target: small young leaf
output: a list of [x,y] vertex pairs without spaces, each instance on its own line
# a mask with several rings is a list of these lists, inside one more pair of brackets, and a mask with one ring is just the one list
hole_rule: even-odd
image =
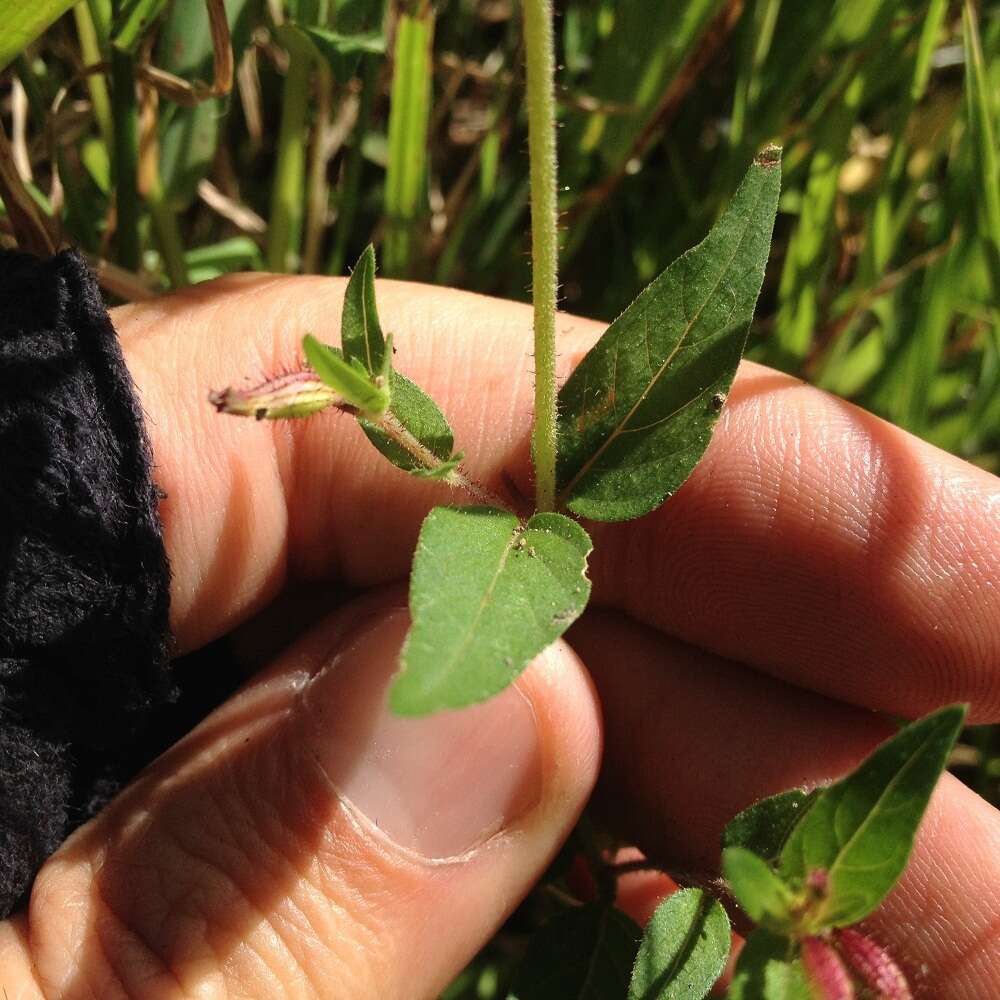
[[727,824],[722,837],[722,847],[742,847],[753,852],[772,865],[777,862],[786,841],[795,825],[799,822],[819,793],[818,788],[807,793],[795,789],[760,800],[739,813]]
[[723,873],[738,903],[744,911],[755,923],[780,932],[790,929],[793,922],[790,911],[795,899],[793,892],[761,857],[743,847],[728,847],[723,851],[722,860]]
[[730,923],[721,904],[699,889],[685,889],[671,895],[658,907],[646,928],[633,971],[628,993],[628,1000],[697,1000],[706,996],[724,969],[730,948]]
[[422,447],[442,463],[431,470],[385,432],[371,422],[360,417],[359,422],[373,445],[398,468],[416,475],[443,479],[459,460],[453,456],[453,438],[450,426],[433,400],[416,385],[396,371],[392,371],[388,382],[391,392],[390,412]]
[[390,394],[387,387],[379,389],[375,386],[368,375],[357,361],[352,364],[347,363],[338,351],[319,342],[308,333],[303,340],[303,346],[307,361],[324,382],[341,395],[347,403],[370,415],[377,416],[385,412],[390,402]]
[[624,997],[628,988],[629,978],[642,936],[640,928],[622,912],[604,903],[594,903],[561,913],[534,936],[517,972],[507,1000],[605,1000]]
[[787,841],[781,855],[781,873],[786,880],[806,880],[812,872],[825,871],[825,894],[810,914],[810,931],[853,924],[868,915],[891,890],[908,861],[919,823],[965,718],[965,706],[950,706],[909,725],[875,751],[852,774],[823,790]]
[[411,628],[401,655],[403,670],[394,683],[390,698],[393,711],[405,715],[418,715],[479,702],[502,690],[517,677],[529,660],[560,636],[585,608],[591,587],[584,573],[592,542],[576,522],[557,514],[537,514],[522,526],[513,514],[487,507],[436,508],[425,519],[416,548],[410,587]]
[[418,477],[433,480],[444,480],[448,479],[452,472],[458,468],[462,458],[462,453],[457,453],[433,469],[413,469],[412,474]]
[[757,929],[750,935],[738,959],[727,1000],[814,1000],[794,943],[790,939],[763,929]]
[[[347,286],[342,310],[341,329],[341,340],[345,360],[358,359],[370,374],[384,374],[386,344],[379,322],[376,304],[374,281],[376,266],[374,248],[369,244],[358,259]],[[391,364],[391,348],[388,357]]]
[[705,450],[741,356],[767,261],[780,186],[780,151],[770,148],[756,158],[729,206],[703,242],[677,259],[619,316],[568,379],[559,394],[558,484],[561,501],[573,512],[596,520],[617,521],[637,517],[655,508],[682,484]]

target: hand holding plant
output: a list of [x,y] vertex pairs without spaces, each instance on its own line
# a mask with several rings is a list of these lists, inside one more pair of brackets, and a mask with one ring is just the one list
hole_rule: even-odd
[[[226,634],[278,597],[269,620],[234,635],[255,678],[66,846],[40,875],[29,914],[0,927],[3,988],[38,996],[224,993],[407,998],[444,994],[451,1000],[655,1000],[706,996],[728,963],[731,999],[987,997],[999,979],[997,813],[942,771],[965,718],[997,717],[996,482],[871,417],[767,369],[738,364],[768,253],[779,187],[778,150],[763,148],[704,242],[675,261],[607,331],[556,313],[556,193],[551,23],[546,3],[525,0],[535,310],[411,285],[375,284],[375,252],[364,252],[349,283],[237,277],[116,315],[150,420],[173,576],[173,626],[182,650]],[[284,23],[275,36],[345,79],[384,43]],[[268,644],[297,637],[325,580],[366,591],[410,577],[408,615],[398,588],[351,603],[272,662]],[[294,183],[306,92],[302,59],[287,77],[278,176]],[[420,171],[409,171],[407,210],[399,190],[384,247],[395,268],[409,257]],[[295,222],[277,184],[268,255],[288,267]],[[125,184],[116,194],[124,262],[138,254],[138,202]],[[430,24],[403,16],[397,51],[427,59]],[[211,396],[216,408],[269,423],[222,420],[194,403],[207,385],[231,385]],[[573,828],[594,783],[603,745],[594,815]],[[734,962],[729,919],[735,915],[748,939]],[[617,847],[633,843],[646,858],[620,863]],[[549,865],[540,889],[493,935]],[[114,89],[126,98],[134,87],[123,63]],[[660,904],[637,901],[636,879]],[[664,872],[689,886],[670,894]],[[533,421],[526,373],[535,370]],[[888,720],[932,713],[900,728]]]

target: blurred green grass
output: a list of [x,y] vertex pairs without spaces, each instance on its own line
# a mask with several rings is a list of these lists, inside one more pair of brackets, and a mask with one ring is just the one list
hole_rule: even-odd
[[[994,472],[1000,471],[1000,185],[996,149],[1000,92],[1000,5],[969,0],[671,0],[561,0],[557,5],[563,234],[562,305],[568,310],[610,320],[664,266],[708,231],[756,149],[769,140],[785,146],[785,181],[771,262],[751,336],[751,356],[807,378]],[[221,95],[204,0],[82,0],[18,53],[0,75],[0,113],[20,178],[56,240],[74,241],[93,256],[111,298],[133,298],[242,268],[341,273],[372,238],[385,273],[526,300],[529,283],[526,131],[519,17],[512,0],[223,0],[236,68],[232,90]],[[996,802],[1000,796],[1000,746],[994,729],[971,732],[961,773]],[[0,240],[11,245],[11,217],[0,214]],[[25,0],[0,0],[0,14],[25,8]],[[34,7],[59,13],[65,2],[45,0]]]

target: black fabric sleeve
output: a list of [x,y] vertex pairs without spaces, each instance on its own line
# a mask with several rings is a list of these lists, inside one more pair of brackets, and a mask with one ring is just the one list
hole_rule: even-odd
[[9,912],[24,896],[37,869],[70,830],[99,809],[134,769],[135,759],[128,749],[147,727],[153,710],[177,697],[168,662],[169,571],[157,515],[158,498],[140,409],[114,332],[92,275],[78,252],[68,250],[44,262],[23,253],[0,252],[0,916]]

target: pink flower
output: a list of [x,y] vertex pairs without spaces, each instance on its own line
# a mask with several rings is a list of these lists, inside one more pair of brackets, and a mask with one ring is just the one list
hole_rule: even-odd
[[834,931],[835,942],[841,955],[858,979],[875,994],[877,1000],[912,1000],[912,994],[901,969],[882,947],[858,931],[850,928]]
[[801,958],[811,989],[816,1000],[854,1000],[855,994],[851,979],[840,957],[827,940],[819,937],[808,937],[801,944]]

